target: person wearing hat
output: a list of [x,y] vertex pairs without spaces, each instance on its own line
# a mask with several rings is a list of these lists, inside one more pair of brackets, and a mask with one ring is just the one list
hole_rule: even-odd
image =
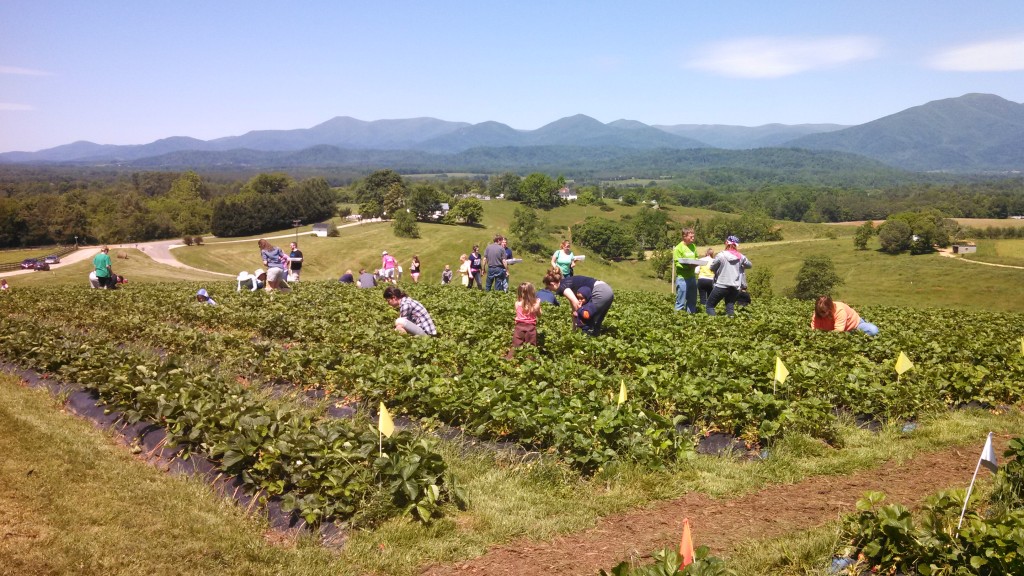
[[396,279],[397,260],[386,251],[382,251],[382,257],[381,276],[388,281],[393,283]]
[[240,292],[243,288],[243,287],[251,291],[258,290],[256,276],[245,271],[241,271],[236,278],[237,284],[236,291]]
[[573,314],[574,321],[574,325],[586,334],[593,332],[593,325],[596,318],[597,309],[592,300],[592,292],[590,288],[584,286],[579,288],[576,295],[581,305]]
[[115,282],[115,277],[112,268],[112,263],[109,254],[109,246],[103,246],[98,254],[94,257],[93,264],[95,270],[95,274],[101,287],[107,289],[113,289],[116,287]]
[[744,276],[744,271],[752,267],[752,263],[738,250],[739,240],[736,236],[728,236],[725,245],[725,250],[719,252],[709,267],[714,274],[715,281],[713,289],[707,300],[706,309],[707,314],[712,316],[716,315],[715,306],[724,299],[726,304],[726,314],[730,317],[734,316],[734,310]]
[[202,288],[197,291],[196,296],[196,300],[201,303],[212,306],[217,306],[217,304],[209,295],[206,289]]
[[266,287],[267,277],[267,273],[261,268],[259,268],[254,271],[253,276],[255,282],[256,290],[263,289]]

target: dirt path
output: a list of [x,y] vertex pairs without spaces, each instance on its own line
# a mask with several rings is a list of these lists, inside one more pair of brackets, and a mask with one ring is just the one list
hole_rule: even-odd
[[[878,468],[838,477],[813,477],[796,484],[773,486],[736,499],[716,500],[697,494],[655,504],[651,508],[602,518],[594,528],[547,542],[520,540],[488,550],[483,556],[461,563],[429,567],[422,572],[428,576],[458,575],[519,576],[548,574],[593,576],[601,568],[607,569],[631,557],[643,556],[661,548],[678,546],[683,518],[690,518],[695,546],[708,545],[715,556],[727,556],[747,541],[777,537],[792,531],[811,528],[855,511],[855,503],[866,491],[884,491],[888,502],[913,506],[923,502],[925,497],[944,489],[968,486],[984,443],[980,441],[977,446],[950,449],[921,455],[901,464],[888,463]],[[997,454],[1001,454],[1011,437],[994,437]]]
[[942,256],[956,258],[962,261],[982,265],[1006,268],[1019,269],[1024,269],[1024,267],[1020,266],[1000,264],[981,261],[964,258],[952,253],[951,249],[941,249],[937,252]]

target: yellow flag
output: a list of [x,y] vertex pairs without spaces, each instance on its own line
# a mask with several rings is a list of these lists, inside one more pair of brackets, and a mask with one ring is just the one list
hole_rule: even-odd
[[779,357],[777,356],[776,360],[775,373],[774,380],[780,383],[784,383],[790,373]]
[[395,426],[392,418],[385,406],[383,402],[381,402],[379,408],[379,422],[378,427],[380,432],[385,436],[390,438],[394,432]]
[[901,351],[895,365],[895,369],[899,375],[901,375],[912,368],[913,364],[905,354],[905,353]]
[[618,405],[622,405],[627,399],[627,390],[623,379],[620,383],[620,389],[618,399]]

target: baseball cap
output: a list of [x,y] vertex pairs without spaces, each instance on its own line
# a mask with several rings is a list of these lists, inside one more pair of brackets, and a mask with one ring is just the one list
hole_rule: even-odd
[[197,292],[196,296],[208,297],[208,293],[206,289],[199,289]]
[[584,286],[577,291],[577,295],[581,298],[588,301],[591,299],[591,295],[592,293],[589,287]]
[[382,252],[382,256],[387,255],[388,255],[388,253],[386,250]]

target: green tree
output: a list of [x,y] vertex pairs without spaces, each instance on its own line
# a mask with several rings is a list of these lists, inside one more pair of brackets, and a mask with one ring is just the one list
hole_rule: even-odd
[[634,251],[635,244],[632,236],[621,224],[603,218],[589,217],[582,223],[577,224],[571,228],[571,234],[574,242],[591,249],[598,254],[606,258],[615,259],[625,258]]
[[280,193],[292,186],[294,182],[287,174],[281,173],[261,173],[251,179],[243,186],[242,191],[258,194],[266,194],[271,195]]
[[888,220],[877,229],[882,251],[892,254],[898,254],[909,249],[912,242],[912,231],[910,225],[906,222],[902,220]]
[[870,239],[875,233],[875,229],[872,221],[868,220],[858,227],[854,237],[854,244],[856,249],[861,250],[867,250],[867,245]]
[[793,293],[795,298],[807,300],[813,300],[823,295],[832,295],[835,288],[844,282],[836,272],[834,264],[830,257],[822,255],[815,255],[805,259],[797,275],[797,283]]
[[522,203],[530,207],[544,209],[552,208],[559,205],[558,189],[554,180],[542,173],[532,173],[523,180],[520,187],[521,197]]
[[175,235],[195,235],[210,231],[210,221],[212,214],[212,207],[207,200],[208,196],[201,178],[197,173],[190,171],[182,174],[171,184],[170,191],[163,200],[158,203],[164,214],[168,216]]
[[493,197],[501,196],[505,199],[515,201],[521,201],[520,185],[523,179],[518,175],[511,172],[506,172],[497,176],[493,176],[489,179],[487,189],[489,194]]
[[400,209],[394,214],[392,226],[395,236],[402,238],[419,238],[420,236],[418,225],[414,216],[411,212],[405,209]]
[[432,215],[440,209],[440,192],[433,186],[426,183],[420,183],[413,186],[409,194],[407,202],[407,206],[419,221],[426,221],[430,219]]
[[544,233],[545,225],[542,219],[538,217],[536,211],[528,207],[517,207],[514,212],[509,231],[512,236],[515,247],[530,253],[540,253],[543,249],[542,238]]
[[482,220],[483,214],[483,206],[479,199],[471,197],[467,197],[461,199],[452,206],[445,218],[445,222],[451,224],[461,224],[473,225],[478,223]]
[[635,240],[638,254],[643,255],[644,250],[664,247],[667,241],[668,229],[668,215],[663,211],[644,206],[640,209],[631,221],[630,226],[632,234]]

